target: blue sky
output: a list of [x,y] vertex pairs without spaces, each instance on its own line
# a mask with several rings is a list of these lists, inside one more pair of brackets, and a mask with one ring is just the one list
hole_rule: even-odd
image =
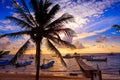
[[[72,43],[76,44],[78,43],[83,46],[85,46],[87,45],[83,43],[87,43],[91,48],[91,45],[95,44],[97,47],[101,42],[101,45],[107,45],[107,47],[110,47],[112,45],[118,46],[114,48],[120,48],[120,32],[116,32],[116,30],[112,28],[112,25],[115,24],[120,24],[120,0],[50,0],[55,4],[60,4],[61,8],[59,12],[57,13],[55,18],[57,18],[63,14],[64,13],[68,13],[73,15],[75,19],[75,22],[73,23],[66,24],[65,26],[70,28],[74,30],[76,33],[76,37],[70,38],[72,40],[66,39],[67,40],[72,41]],[[11,0],[2,0],[0,3],[0,12],[1,10],[0,17],[0,34],[8,33],[13,32],[20,30],[20,29],[17,25],[13,24],[14,23],[10,21],[5,19],[6,16],[18,16],[18,14],[14,12],[14,8],[13,10],[12,5],[10,1]],[[2,47],[0,47],[0,49],[4,49],[8,48],[12,49],[14,47],[20,47],[17,45],[23,44],[26,39],[27,39],[26,36],[20,39],[14,40],[14,44],[10,41],[14,39],[7,38],[7,37],[0,40],[0,46],[4,44],[4,46]],[[4,41],[2,40],[4,39]],[[19,44],[18,42],[19,40]],[[9,43],[9,47],[8,45]]]

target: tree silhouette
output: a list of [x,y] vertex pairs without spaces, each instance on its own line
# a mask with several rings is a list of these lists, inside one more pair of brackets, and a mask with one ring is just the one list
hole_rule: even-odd
[[115,28],[119,33],[120,31],[120,25],[116,24],[115,24],[111,27]]
[[1,35],[0,38],[8,36],[8,37],[12,37],[16,38],[20,37],[24,35],[26,35],[30,36],[30,40],[29,38],[24,44],[17,52],[11,61],[14,64],[17,59],[17,58],[23,54],[30,44],[30,41],[33,41],[35,43],[36,47],[35,61],[36,63],[36,80],[39,80],[39,74],[40,60],[41,50],[41,46],[44,40],[45,42],[46,40],[48,48],[53,51],[60,57],[61,62],[66,66],[66,65],[60,53],[56,47],[55,48],[55,44],[64,45],[68,47],[75,48],[75,46],[68,42],[61,39],[60,35],[61,33],[64,34],[69,37],[69,36],[73,36],[74,32],[74,31],[69,28],[65,28],[64,25],[64,23],[67,23],[69,21],[74,21],[74,19],[72,15],[66,13],[62,15],[62,16],[55,20],[53,20],[56,13],[59,11],[60,7],[58,4],[57,4],[52,7],[50,6],[53,5],[52,2],[51,2],[47,0],[30,0],[30,6],[27,5],[25,1],[26,0],[20,0],[20,2],[18,2],[15,0],[11,0],[15,9],[19,16],[15,17],[11,16],[7,16],[6,18],[9,19],[21,27],[22,30],[18,32],[15,32]]
[[9,51],[0,50],[0,58],[1,58],[5,55],[7,55],[11,52]]

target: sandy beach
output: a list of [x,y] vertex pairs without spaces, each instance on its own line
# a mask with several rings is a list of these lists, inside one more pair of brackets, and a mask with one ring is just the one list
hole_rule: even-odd
[[[92,80],[89,78],[84,77],[82,74],[80,74],[77,76],[70,76],[69,74],[63,73],[56,73],[58,74],[54,73],[50,73],[52,74],[42,74],[38,77],[40,77],[40,80],[62,80],[60,79],[65,80]],[[0,73],[0,80],[35,80],[35,74],[22,74],[18,73],[20,74],[12,73]],[[118,79],[118,76],[105,74],[102,74],[103,78],[102,80],[120,80],[120,76]],[[95,78],[94,80],[100,80],[96,78]]]
[[[65,74],[59,74],[61,73],[57,74],[42,74],[38,77],[40,77],[40,80],[62,80],[60,79],[65,80],[80,80],[78,79],[87,80],[91,80],[89,78],[85,78],[78,76],[80,77],[74,76],[70,76],[64,73]],[[34,80],[35,78],[35,74],[20,74],[6,73],[1,73],[0,76],[0,80]]]

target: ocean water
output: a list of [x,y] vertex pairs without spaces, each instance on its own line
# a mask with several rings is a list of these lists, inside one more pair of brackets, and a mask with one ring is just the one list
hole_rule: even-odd
[[[112,56],[108,55],[105,55],[102,54],[98,55],[91,55],[95,57],[93,58],[107,58],[107,62],[102,62],[92,61],[88,61],[84,60],[84,62],[93,67],[97,69],[97,64],[99,67],[99,69],[103,72],[101,73],[115,74],[119,74],[119,72],[118,72],[120,69],[120,54],[110,55]],[[54,60],[55,62],[54,66],[48,69],[43,70],[43,72],[46,71],[54,71],[58,72],[56,71],[60,72],[63,71],[61,72],[68,71],[79,71],[80,69],[75,59],[74,58],[68,59],[64,59],[68,67],[67,68],[63,66],[59,58],[55,55],[45,54],[47,55],[42,55],[41,58],[41,64],[43,64],[43,59],[45,59],[45,63],[50,62],[48,61]],[[17,68],[13,67],[15,66],[9,65],[8,65],[3,68],[4,67],[0,67],[0,71],[1,70],[0,72],[10,72],[27,73],[32,72],[30,73],[35,73],[36,69],[35,68],[35,59],[30,59],[30,57],[31,55],[26,55],[23,57],[19,58],[18,62],[33,61],[31,65],[25,67]],[[7,57],[3,58],[5,59],[10,59],[11,57],[9,56]],[[32,55],[33,56],[34,58],[34,55]]]
[[100,54],[102,55],[93,55],[95,59],[96,58],[107,58],[107,61],[106,62],[94,61],[86,61],[84,62],[91,66],[97,69],[97,64],[99,67],[99,68],[102,72],[103,73],[115,74],[119,74],[120,66],[120,54],[110,55],[104,55]]
[[[67,64],[68,68],[67,68],[64,66],[63,66],[59,57],[55,55],[47,54],[43,54],[45,55],[41,55],[40,65],[45,64],[52,60],[53,61],[55,61],[54,66],[50,68],[41,70],[40,68],[41,73],[42,72],[52,72],[50,71],[55,72],[65,72],[69,70],[69,71],[76,70],[78,68],[78,70],[80,69],[77,67],[80,67],[75,65],[77,65],[77,64],[74,59],[65,60],[65,61]],[[23,67],[16,68],[16,67],[12,65],[0,66],[0,73],[3,72],[1,73],[9,72],[13,72],[17,73],[15,72],[20,73],[35,73],[36,71],[35,62],[35,58],[31,59],[30,58],[31,56],[34,57],[34,55],[23,55],[22,57],[18,58],[17,62],[20,63],[22,63],[26,61],[32,61],[32,64],[27,66]],[[6,55],[8,56],[4,56],[3,58],[0,58],[0,60],[12,60],[10,59],[14,56],[12,55]],[[71,63],[71,64],[68,63],[73,62],[74,64]]]
[[[85,60],[84,62],[93,67],[97,69],[97,64],[99,67],[99,69],[103,72],[101,73],[114,74],[119,74],[120,66],[120,54],[111,55],[105,54],[99,54],[95,55],[95,54],[91,56],[94,56],[94,58],[107,58],[107,61],[106,62],[94,61],[87,61]],[[68,59],[64,59],[68,67],[66,68],[61,64],[60,59],[57,59],[59,58],[54,56],[54,58],[52,55],[45,55],[44,58],[46,56],[46,58],[49,58],[55,61],[56,62],[54,66],[51,68],[47,70],[54,71],[67,71],[65,70],[70,71],[79,71],[80,69],[75,59],[73,58]]]

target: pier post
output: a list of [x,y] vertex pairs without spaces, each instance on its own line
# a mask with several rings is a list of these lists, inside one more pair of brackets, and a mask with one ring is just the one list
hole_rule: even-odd
[[97,72],[99,80],[102,80],[102,76],[98,63],[97,65]]
[[120,68],[118,72],[119,72],[119,76],[120,74]]
[[92,70],[90,71],[91,73],[91,80],[94,80],[94,75]]
[[102,80],[102,75],[100,70],[99,69],[98,74],[99,80]]

